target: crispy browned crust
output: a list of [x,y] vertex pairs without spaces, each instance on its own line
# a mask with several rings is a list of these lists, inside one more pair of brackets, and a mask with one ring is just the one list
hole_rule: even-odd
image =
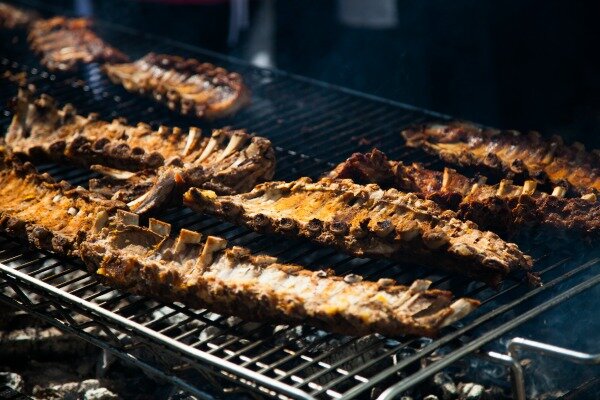
[[113,82],[121,85],[128,91],[151,96],[157,101],[165,104],[172,110],[177,111],[185,115],[194,115],[198,117],[210,119],[224,117],[232,114],[249,103],[250,99],[250,93],[239,74],[233,73],[209,63],[202,63],[195,59],[186,59],[177,56],[149,53],[143,58],[132,63],[105,65],[105,71]]
[[51,71],[72,71],[77,69],[80,64],[112,62],[125,62],[129,59],[123,53],[107,44],[92,31],[93,22],[84,18],[71,19],[59,16],[52,18],[33,22],[30,26],[28,38],[32,50],[41,56],[41,63]]
[[470,220],[478,224],[480,228],[493,231],[508,236],[523,232],[523,230],[540,226],[555,233],[576,232],[587,237],[597,237],[600,233],[600,204],[594,195],[586,195],[582,198],[561,198],[561,193],[549,194],[536,190],[534,182],[528,181],[525,186],[517,186],[506,180],[496,185],[487,185],[482,178],[470,179],[454,170],[446,168],[443,172],[428,169],[417,163],[406,165],[399,161],[391,161],[380,151],[375,149],[366,154],[356,153],[336,167],[328,176],[337,179],[352,179],[355,183],[365,184],[374,183],[386,188],[392,188],[415,193],[424,198],[435,201],[443,208],[455,210],[461,219]]
[[427,289],[431,282],[418,280],[409,287],[398,285],[391,279],[382,279],[377,282],[369,282],[356,275],[343,277],[333,276],[330,271],[308,271],[297,265],[281,264],[273,257],[250,254],[249,250],[239,247],[227,248],[224,239],[209,237],[204,240],[194,237],[195,233],[183,230],[177,238],[158,233],[143,227],[113,223],[81,244],[81,254],[85,263],[107,283],[137,294],[153,296],[168,301],[178,301],[191,306],[256,321],[297,324],[306,323],[335,332],[357,336],[375,333],[396,336],[407,334],[433,336],[440,328],[461,318],[480,304],[477,300],[461,299],[453,302],[451,292]]
[[21,163],[0,149],[0,231],[14,237],[28,242],[38,248],[53,251],[62,255],[76,254],[78,244],[92,227],[96,213],[114,210],[125,205],[117,202],[104,200],[81,188],[72,188],[66,181],[54,182],[48,174],[38,174],[30,163]]
[[326,178],[314,183],[307,178],[291,182],[270,182],[258,185],[253,191],[245,194],[229,196],[217,196],[214,192],[192,188],[184,196],[184,203],[196,211],[208,213],[258,231],[271,232],[306,238],[320,244],[332,246],[359,257],[373,257],[409,260],[459,273],[497,285],[506,274],[518,270],[528,272],[532,265],[532,259],[521,252],[515,244],[505,242],[492,232],[481,232],[473,222],[458,220],[452,211],[443,211],[432,201],[424,200],[413,194],[400,192],[394,189],[382,190],[376,185],[359,185],[347,180],[333,180]]
[[476,166],[515,176],[527,177],[541,183],[552,183],[578,194],[593,193],[600,191],[600,153],[596,150],[587,153],[581,142],[566,146],[558,135],[548,139],[541,137],[536,131],[523,136],[517,131],[503,131],[481,128],[468,123],[453,122],[446,124],[428,124],[415,126],[403,132],[407,145],[413,147],[420,147],[450,163],[466,166]]
[[170,225],[154,220],[150,220],[150,229],[137,226],[137,215],[119,210],[125,205],[99,199],[83,188],[72,189],[67,182],[54,183],[49,176],[38,174],[31,164],[22,164],[0,150],[0,233],[27,241],[35,247],[71,257],[80,256],[92,272],[96,273],[108,284],[135,293],[171,301],[179,301],[194,307],[205,307],[213,311],[241,317],[250,320],[297,324],[307,323],[333,331],[353,335],[380,333],[392,336],[408,334],[433,336],[441,328],[463,317],[480,304],[471,298],[453,301],[451,292],[429,289],[430,281],[416,281],[409,287],[398,285],[390,278],[368,283],[355,274],[337,278],[328,271],[308,271],[297,265],[281,264],[273,257],[250,254],[247,249],[227,246],[226,240],[210,236],[203,240],[197,232],[182,230],[177,237],[169,237]]
[[[169,201],[181,201],[181,193],[191,186],[206,188],[224,194],[243,192],[249,190],[258,182],[271,179],[275,168],[275,155],[269,139],[251,135],[241,130],[220,129],[214,130],[211,136],[203,136],[200,129],[191,127],[186,134],[179,128],[162,126],[156,131],[146,124],[128,125],[122,120],[102,121],[92,114],[86,117],[77,114],[75,109],[69,104],[60,109],[50,96],[43,95],[36,99],[29,90],[22,88],[14,102],[14,116],[6,137],[6,142],[16,154],[39,160],[44,158],[60,162],[73,162],[85,167],[100,166],[93,169],[107,176],[106,179],[92,180],[90,188],[110,198],[131,202],[132,209],[140,213],[150,211]],[[155,190],[143,199],[139,198],[151,189]]]
[[22,28],[27,26],[34,21],[39,18],[39,15],[33,11],[21,9],[5,3],[1,2],[0,5],[0,29],[11,29]]

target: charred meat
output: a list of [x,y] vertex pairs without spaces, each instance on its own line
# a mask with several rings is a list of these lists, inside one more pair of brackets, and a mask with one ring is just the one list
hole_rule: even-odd
[[543,138],[536,132],[523,135],[515,131],[504,131],[482,128],[467,123],[455,122],[447,124],[427,124],[410,128],[402,133],[409,147],[421,147],[427,151],[437,155],[447,162],[465,166],[479,166],[497,172],[502,172],[517,177],[527,177],[539,183],[551,183],[578,194],[597,193],[600,189],[600,153],[596,150],[588,153],[580,142],[569,146],[565,145],[560,137],[554,136],[549,139]]
[[105,196],[129,202],[132,210],[141,213],[154,209],[165,202],[173,199],[180,202],[180,194],[192,186],[210,189],[223,194],[231,194],[249,190],[258,182],[272,178],[275,166],[275,155],[269,140],[250,135],[240,130],[219,129],[214,131],[210,137],[204,136],[199,128],[191,127],[186,134],[180,128],[163,126],[154,131],[149,125],[141,123],[135,126],[127,125],[124,120],[102,121],[95,115],[82,116],[70,105],[59,108],[50,96],[42,95],[36,99],[28,89],[20,89],[18,97],[14,101],[14,116],[6,137],[6,142],[16,154],[34,158],[44,158],[56,161],[70,161],[85,167],[91,167],[107,178],[92,181],[90,187]]
[[550,194],[536,190],[537,184],[535,180],[526,180],[523,186],[514,185],[510,180],[502,180],[498,185],[487,185],[485,177],[471,179],[452,169],[445,168],[443,172],[427,169],[420,164],[406,165],[399,161],[391,161],[380,151],[376,149],[366,154],[356,153],[336,167],[328,176],[335,179],[350,179],[359,184],[373,183],[385,188],[395,188],[403,191],[415,193],[421,197],[435,202],[445,209],[455,210],[460,219],[474,221],[481,228],[509,236],[521,232],[526,228],[542,227],[558,233],[577,232],[587,237],[598,237],[600,233],[600,205],[595,194],[586,194],[579,198],[564,198],[565,190],[558,185]]
[[30,11],[21,9],[0,1],[0,29],[13,29],[25,27],[27,26],[39,17],[35,12]]
[[41,56],[41,63],[51,71],[73,71],[81,64],[112,62],[126,62],[127,58],[123,53],[107,44],[91,30],[93,25],[90,20],[82,18],[71,19],[60,16],[44,20],[38,20],[31,24],[28,37],[32,50]]
[[204,238],[198,232],[182,230],[175,236],[170,235],[171,225],[150,218],[149,228],[138,227],[139,215],[121,210],[124,205],[99,199],[83,188],[71,188],[67,182],[54,183],[48,175],[39,175],[31,164],[22,164],[0,151],[0,231],[12,237],[29,241],[33,246],[73,257],[78,256],[105,282],[133,293],[146,295],[254,320],[296,324],[307,323],[337,332],[355,335],[378,333],[394,336],[406,334],[433,335],[441,328],[465,316],[479,304],[476,300],[460,299],[453,302],[451,292],[427,289],[431,282],[420,280],[408,287],[399,285],[389,278],[369,283],[356,275],[336,277],[328,271],[309,271],[297,265],[282,264],[272,257],[252,254],[242,247],[228,247],[226,240],[211,236]]
[[113,82],[122,85],[127,91],[150,95],[157,101],[165,104],[172,110],[177,111],[185,115],[193,115],[210,119],[224,117],[234,113],[248,103],[250,99],[250,93],[239,74],[229,72],[222,68],[208,63],[202,63],[194,59],[186,59],[176,56],[150,53],[144,57],[132,63],[112,64],[105,65],[105,71]]
[[212,191],[193,188],[184,195],[184,203],[196,211],[209,213],[236,223],[244,224],[254,230],[279,233],[306,238],[320,244],[333,246],[356,256],[414,260],[428,266],[433,266],[456,272],[497,285],[504,276],[514,270],[530,271],[533,260],[521,252],[515,244],[505,242],[492,232],[481,232],[473,222],[459,220],[453,211],[443,211],[434,202],[422,199],[412,193],[403,193],[395,189],[383,190],[376,185],[358,185],[349,180],[334,180],[326,178],[314,183],[308,177],[291,182],[270,182],[258,185],[253,191],[245,194],[229,196],[218,196]]

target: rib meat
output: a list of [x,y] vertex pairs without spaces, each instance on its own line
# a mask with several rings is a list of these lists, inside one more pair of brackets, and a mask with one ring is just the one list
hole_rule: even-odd
[[484,176],[477,179],[470,179],[454,170],[446,167],[443,172],[427,169],[420,164],[405,165],[399,161],[389,161],[382,151],[376,149],[366,154],[356,153],[336,167],[328,176],[334,179],[352,179],[355,183],[364,184],[374,183],[386,188],[395,188],[403,191],[417,193],[420,197],[435,201],[443,208],[455,210],[460,219],[476,222],[480,228],[507,235],[522,232],[524,228],[544,227],[556,233],[574,231],[590,237],[597,237],[600,233],[600,205],[595,194],[587,194],[579,198],[565,198],[563,189],[557,186],[550,195],[536,189],[536,182],[528,179],[523,186],[513,185],[510,180],[504,180],[498,185],[486,185]]
[[549,139],[542,138],[536,131],[523,136],[517,131],[502,131],[490,129],[484,129],[468,123],[454,122],[447,124],[427,124],[411,128],[403,132],[408,146],[421,147],[427,151],[437,155],[448,162],[465,166],[481,166],[493,171],[507,173],[511,175],[528,177],[539,183],[550,183],[561,186],[578,194],[595,193],[600,191],[600,153],[596,150],[588,153],[580,142],[569,146],[565,145],[560,137],[554,136]]
[[81,64],[112,62],[126,62],[127,58],[123,53],[107,44],[92,31],[93,24],[90,20],[82,18],[71,19],[59,16],[52,18],[33,22],[30,26],[28,37],[32,50],[42,56],[41,63],[51,71],[73,71]]
[[0,29],[12,29],[19,28],[27,26],[39,17],[36,13],[28,10],[24,10],[13,6],[3,2],[0,2]]
[[194,59],[186,59],[176,56],[149,53],[144,57],[132,63],[114,64],[107,64],[104,69],[112,81],[123,86],[128,91],[152,96],[156,101],[164,103],[171,109],[186,115],[193,115],[210,119],[227,116],[234,113],[248,103],[250,99],[250,94],[240,75],[236,73],[231,73],[220,67],[207,63],[202,63]]
[[281,264],[274,257],[254,255],[242,247],[228,247],[225,239],[209,236],[203,240],[199,233],[182,229],[178,236],[170,236],[170,225],[150,218],[149,228],[138,227],[138,216],[120,209],[124,205],[99,199],[82,188],[73,189],[65,182],[55,183],[46,175],[39,175],[30,164],[22,164],[0,152],[0,230],[10,236],[26,240],[38,248],[52,250],[62,255],[78,256],[106,283],[135,293],[183,303],[193,307],[205,307],[213,311],[235,315],[251,320],[298,324],[307,323],[336,332],[358,335],[378,333],[394,336],[405,334],[434,335],[441,328],[465,316],[479,304],[476,300],[462,298],[453,302],[451,292],[427,289],[431,282],[420,280],[408,287],[398,285],[390,278],[368,283],[355,274],[337,278],[328,271],[308,271],[297,265]]
[[96,215],[101,211],[111,211],[126,205],[104,200],[82,188],[72,188],[68,183],[63,181],[56,183],[46,174],[38,174],[30,163],[23,164],[8,155],[4,150],[0,148],[0,231],[17,238],[26,240],[39,248],[67,255],[77,252],[77,245],[91,229]]
[[303,237],[324,245],[330,245],[360,257],[382,257],[403,260],[410,260],[464,274],[496,285],[505,275],[514,270],[529,271],[532,265],[532,258],[523,254],[515,244],[502,241],[495,233],[478,231],[476,223],[459,221],[454,212],[441,210],[434,202],[421,199],[416,194],[400,192],[396,189],[382,190],[376,185],[359,185],[347,180],[334,180],[327,178],[315,183],[306,178],[291,182],[270,182],[259,185],[250,193],[230,196],[218,196],[212,191],[192,188],[184,196],[184,203],[195,210],[208,213],[257,230]]
[[59,109],[51,96],[43,95],[36,99],[31,92],[21,88],[14,104],[14,116],[6,137],[6,142],[16,154],[38,159],[45,158],[55,161],[70,161],[85,167],[91,167],[108,178],[92,181],[90,187],[99,193],[130,203],[132,210],[141,213],[154,209],[170,199],[179,201],[181,192],[192,186],[207,188],[223,194],[230,194],[249,190],[258,182],[272,178],[275,166],[274,151],[268,139],[250,135],[240,130],[221,129],[213,131],[211,137],[203,137],[200,129],[192,127],[185,135],[180,128],[162,126],[156,131],[143,122],[133,127],[118,119],[111,122],[101,121],[96,115],[80,116],[70,104]]

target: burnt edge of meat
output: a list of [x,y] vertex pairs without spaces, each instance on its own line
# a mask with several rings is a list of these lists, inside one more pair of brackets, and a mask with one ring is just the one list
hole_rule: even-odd
[[165,205],[181,203],[181,194],[191,186],[214,190],[219,193],[228,194],[250,190],[255,184],[272,178],[275,167],[275,153],[269,140],[258,136],[251,135],[242,130],[220,129],[214,130],[210,136],[203,136],[200,128],[190,127],[187,134],[177,127],[160,126],[155,132],[148,124],[139,123],[135,126],[127,125],[123,119],[116,119],[111,122],[101,121],[95,113],[85,117],[78,114],[70,103],[59,109],[54,98],[43,94],[36,98],[30,89],[20,88],[18,96],[13,101],[14,116],[6,137],[6,142],[16,154],[37,160],[48,159],[53,161],[74,163],[94,170],[105,177],[90,181],[90,188],[106,197],[127,202],[132,210],[141,213],[153,211]]
[[495,233],[479,231],[475,222],[456,220],[454,212],[441,210],[434,202],[418,198],[415,194],[402,193],[394,189],[382,190],[376,185],[359,185],[347,180],[334,180],[325,178],[314,183],[308,177],[290,182],[269,182],[261,184],[248,193],[228,196],[218,196],[214,192],[192,188],[184,196],[184,204],[197,211],[210,214],[257,231],[304,238],[319,244],[334,247],[355,256],[406,260],[468,276],[497,286],[508,273],[518,270],[530,275],[533,259],[521,252],[515,244],[504,242]]
[[585,146],[578,142],[566,146],[561,137],[556,135],[546,139],[535,131],[525,134],[515,131],[503,131],[487,128],[482,128],[473,124],[464,122],[452,122],[450,123],[431,123],[416,125],[402,132],[408,146],[421,148],[430,153],[438,156],[448,163],[464,166],[475,166],[497,174],[504,174],[510,178],[531,179],[541,184],[551,184],[561,186],[571,193],[578,195],[590,193],[600,194],[600,150],[586,151]]
[[437,202],[442,208],[454,210],[461,219],[474,221],[482,229],[490,230],[508,237],[522,233],[524,229],[543,228],[557,237],[562,237],[567,232],[576,232],[586,238],[597,238],[600,234],[600,204],[595,194],[586,194],[579,198],[565,198],[565,191],[558,187],[550,194],[536,190],[536,181],[526,181],[523,186],[513,185],[510,180],[503,180],[500,184],[492,185],[485,184],[485,178],[471,179],[452,169],[446,168],[442,171],[431,170],[418,163],[406,165],[399,161],[390,161],[383,152],[375,149],[365,154],[355,153],[329,173],[328,177],[338,179],[351,179],[357,183],[364,184],[375,183],[384,188],[392,188],[415,193],[422,197]]
[[297,265],[279,264],[276,258],[264,255],[252,255],[247,249],[235,246],[229,247],[226,240],[210,235],[204,239],[200,233],[181,229],[176,237],[170,234],[171,225],[151,218],[147,228],[139,227],[139,215],[122,210],[124,205],[97,199],[83,188],[72,188],[65,182],[56,183],[46,174],[38,174],[30,163],[23,164],[2,152],[0,158],[0,232],[25,241],[42,250],[50,250],[64,256],[80,257],[92,272],[108,285],[120,288],[132,293],[146,295],[168,301],[179,301],[191,307],[201,307],[255,321],[297,324],[306,323],[335,332],[353,335],[380,333],[392,336],[411,334],[433,336],[442,328],[465,316],[480,304],[477,300],[463,298],[453,300],[450,292],[429,288],[431,281],[417,280],[410,287],[402,286],[389,278],[369,283],[357,275],[333,276],[331,271],[309,271]]
[[[103,68],[113,83],[121,85],[128,91],[152,97],[156,101],[165,105],[170,109],[185,115],[193,115],[199,118],[213,119],[225,117],[233,114],[250,103],[251,95],[240,74],[231,72],[207,62],[201,62],[192,58],[188,59],[172,55],[150,53],[135,62],[123,64],[107,64]],[[192,93],[188,88],[197,81],[196,91]],[[215,98],[215,92],[224,98]],[[168,81],[176,76],[175,81]],[[184,85],[187,90],[180,90]],[[195,94],[198,98],[194,99]]]
[[37,20],[30,24],[28,38],[31,49],[41,57],[41,63],[51,71],[75,71],[82,64],[112,62],[126,62],[128,59],[126,55],[106,43],[92,30],[94,22],[85,18],[69,18],[58,16],[49,19]]

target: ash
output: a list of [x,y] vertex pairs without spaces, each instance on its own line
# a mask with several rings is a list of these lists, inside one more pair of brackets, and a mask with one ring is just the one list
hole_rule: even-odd
[[141,400],[145,399],[192,400],[197,398],[183,393],[172,385],[158,381],[144,374],[140,369],[128,366],[118,360],[113,360],[107,365],[107,358],[103,351],[79,338],[61,331],[21,311],[0,303],[0,388],[8,388],[36,399],[53,400],[105,400],[126,399]]

